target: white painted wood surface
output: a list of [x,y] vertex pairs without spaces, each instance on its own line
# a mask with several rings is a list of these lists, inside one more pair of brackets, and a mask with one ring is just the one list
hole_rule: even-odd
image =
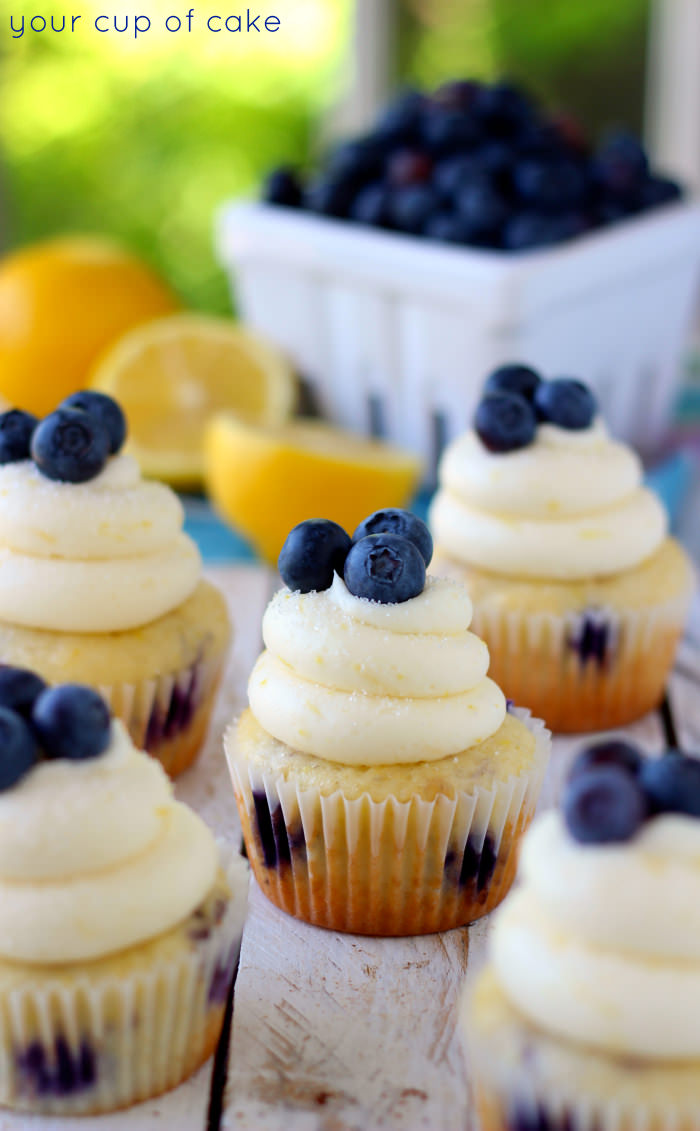
[[[484,959],[489,921],[438,936],[401,940],[370,939],[326,932],[304,925],[276,910],[254,887],[237,983],[223,1129],[232,1131],[477,1131],[470,1110],[467,1082],[455,1027],[455,1003],[463,979],[473,977]],[[255,567],[240,566],[208,572],[227,594],[236,626],[235,646],[207,746],[197,766],[179,780],[176,793],[200,812],[217,834],[239,844],[240,829],[221,745],[222,731],[243,706],[247,673],[261,646],[259,619],[274,582],[269,573]],[[194,1079],[163,1098],[108,1117],[63,1120],[0,1114],[0,1131],[205,1131],[212,1071],[211,1061]],[[700,750],[700,712],[697,689],[700,678],[700,652],[688,645],[682,649],[671,689],[676,719],[688,748]],[[542,804],[552,804],[578,739],[557,739]],[[626,731],[652,752],[664,746],[663,727],[655,714]]]

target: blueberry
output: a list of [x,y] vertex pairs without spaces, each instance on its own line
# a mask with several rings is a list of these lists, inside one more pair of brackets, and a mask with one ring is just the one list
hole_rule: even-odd
[[586,748],[579,753],[572,765],[569,776],[569,781],[595,767],[606,766],[615,766],[633,775],[638,774],[642,768],[643,758],[638,748],[624,741],[611,739],[597,743]]
[[39,759],[39,751],[36,740],[27,722],[17,713],[8,707],[0,705],[0,790],[8,789],[21,779]]
[[355,140],[342,143],[331,154],[326,165],[326,176],[329,181],[342,183],[350,188],[356,189],[381,175],[383,166],[383,153],[379,144],[363,137]]
[[597,409],[596,400],[589,388],[578,380],[567,378],[558,378],[550,381],[542,382],[535,394],[534,404],[539,419],[569,430],[580,430],[589,427],[595,417]]
[[507,452],[523,448],[532,443],[535,437],[537,423],[535,413],[531,405],[524,397],[511,393],[488,393],[480,402],[477,408],[474,421],[474,428],[485,447],[492,452]]
[[111,732],[110,714],[105,702],[96,691],[83,685],[66,683],[46,690],[37,698],[32,714],[32,726],[47,757],[80,760],[97,756],[109,747]]
[[426,105],[426,97],[417,90],[409,89],[402,92],[389,106],[380,117],[374,129],[372,136],[388,145],[411,143],[419,138]]
[[448,209],[440,209],[430,215],[423,226],[422,233],[426,238],[442,242],[464,244],[470,242],[472,235],[471,229],[463,217],[458,212]]
[[427,155],[419,150],[411,149],[403,149],[398,151],[389,158],[387,165],[387,182],[396,187],[423,183],[429,180],[432,170],[432,161]]
[[390,207],[392,223],[400,230],[414,234],[420,233],[433,212],[437,209],[439,202],[438,194],[435,189],[428,185],[415,185],[398,189],[394,192]]
[[509,207],[507,202],[497,189],[492,178],[486,176],[473,180],[462,188],[455,199],[458,211],[470,228],[475,238],[485,234],[496,232],[507,219]]
[[0,465],[29,459],[31,439],[38,422],[37,418],[31,414],[22,410],[12,409],[0,415]]
[[45,690],[46,684],[38,675],[26,669],[7,666],[0,668],[0,706],[7,708],[23,715],[30,715],[34,704],[39,695]]
[[426,566],[422,555],[413,542],[395,533],[382,533],[367,536],[352,544],[345,561],[344,578],[348,590],[356,596],[385,604],[401,603],[419,595],[425,587]]
[[480,136],[480,128],[475,118],[460,111],[437,108],[425,115],[422,133],[423,141],[430,152],[436,156],[466,153],[475,146]]
[[608,137],[595,156],[592,166],[592,173],[595,181],[609,193],[621,197],[628,197],[637,191],[648,174],[648,162],[645,151],[637,138],[628,132],[620,131]]
[[688,757],[676,751],[670,751],[661,758],[645,760],[640,776],[641,783],[649,800],[650,807],[654,813],[668,812],[700,817],[700,760]]
[[433,542],[431,534],[426,524],[414,514],[406,510],[397,508],[388,508],[375,512],[364,520],[356,529],[352,539],[353,543],[370,535],[388,533],[397,534],[412,542],[420,552],[427,568],[432,558],[433,548]]
[[560,237],[559,230],[554,222],[555,218],[535,210],[529,209],[513,213],[505,224],[502,233],[502,246],[508,251],[528,251],[536,248],[549,246],[559,241]]
[[263,200],[269,203],[289,207],[300,207],[303,199],[303,189],[298,173],[292,167],[284,166],[272,171],[267,177],[263,185],[262,196]]
[[626,769],[613,763],[594,767],[570,780],[565,789],[562,801],[564,819],[571,835],[578,841],[585,844],[597,844],[627,841],[636,833],[648,816],[648,804],[639,780]]
[[360,223],[381,227],[388,225],[390,217],[391,191],[382,183],[367,185],[359,191],[350,208],[349,214],[352,219]]
[[319,178],[310,185],[305,196],[305,206],[311,211],[323,215],[339,217],[345,217],[348,213],[354,194],[354,187],[345,181],[325,178]]
[[85,412],[98,424],[102,425],[108,433],[110,445],[109,449],[111,454],[116,454],[124,444],[127,432],[127,425],[125,416],[119,404],[111,397],[105,394],[86,390],[72,394],[62,402],[59,408],[77,410]]
[[483,172],[483,168],[477,156],[472,154],[459,156],[440,161],[435,167],[433,177],[433,185],[444,198],[450,200],[456,197],[463,186],[469,183],[471,179]]
[[432,101],[437,105],[448,109],[464,111],[470,107],[474,102],[482,84],[475,80],[452,80],[444,83],[435,91]]
[[328,589],[333,581],[334,572],[342,574],[344,563],[352,541],[349,536],[337,523],[324,519],[310,519],[299,524],[292,529],[286,539],[278,558],[278,568],[284,584],[293,591],[308,592]]
[[509,138],[516,136],[535,116],[535,109],[529,97],[517,86],[505,80],[482,88],[477,93],[474,100],[474,110],[480,121],[485,132],[490,136]]
[[512,363],[503,365],[492,372],[487,379],[484,386],[484,393],[510,393],[519,395],[532,403],[537,388],[542,380],[535,370],[521,363]]
[[109,454],[110,438],[106,428],[85,412],[60,408],[42,420],[34,431],[31,444],[31,455],[40,471],[48,478],[65,482],[78,483],[95,478],[104,468]]
[[683,192],[679,184],[671,179],[659,176],[651,176],[642,184],[639,194],[639,206],[643,209],[651,208],[677,201],[682,198]]
[[587,180],[581,163],[567,158],[551,158],[531,157],[518,162],[514,167],[512,177],[515,190],[525,206],[550,212],[570,209],[581,204],[586,194]]

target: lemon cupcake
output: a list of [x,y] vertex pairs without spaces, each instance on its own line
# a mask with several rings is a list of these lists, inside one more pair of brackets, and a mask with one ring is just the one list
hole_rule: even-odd
[[66,1114],[98,1113],[124,1107],[173,1087],[197,1069],[215,1048],[221,1029],[227,995],[237,961],[247,901],[247,864],[230,850],[218,846],[199,816],[173,798],[172,786],[159,764],[135,749],[121,721],[111,721],[106,704],[92,688],[71,684],[45,688],[33,673],[2,668],[0,683],[0,1030],[0,1104],[30,1112]]
[[700,1121],[700,762],[677,754],[646,762],[632,748],[616,746],[584,752],[564,794],[564,813],[550,812],[538,818],[524,839],[521,860],[522,881],[495,916],[490,963],[461,1003],[460,1021],[484,1131],[569,1131],[572,1127],[600,1131],[697,1131]]
[[474,429],[456,440],[445,452],[439,471],[440,486],[431,506],[429,520],[436,542],[435,570],[465,581],[474,602],[474,630],[487,641],[493,675],[510,698],[526,704],[555,730],[594,730],[623,725],[659,704],[686,617],[694,582],[690,561],[678,542],[668,536],[667,514],[657,497],[642,485],[642,465],[633,450],[610,437],[589,390],[576,380],[545,381],[525,366],[508,366],[492,375],[476,413]]
[[487,677],[488,649],[469,629],[472,605],[463,585],[425,576],[432,545],[426,525],[404,511],[383,511],[363,523],[352,541],[335,523],[312,519],[291,531],[279,560],[285,587],[273,597],[262,620],[265,649],[249,678],[249,707],[224,740],[249,859],[262,891],[282,909],[308,922],[336,930],[375,935],[423,934],[463,925],[490,911],[505,894],[513,878],[516,845],[533,812],[549,751],[549,732],[525,711],[509,713],[502,691]]
[[78,393],[41,423],[25,413],[11,412],[0,417],[0,662],[37,671],[49,682],[72,680],[99,688],[114,713],[123,719],[135,743],[157,757],[172,776],[191,764],[204,740],[230,637],[229,621],[224,597],[201,577],[201,561],[195,544],[182,532],[183,508],[174,493],[163,484],[143,481],[133,458],[119,452],[126,432],[122,412],[111,398],[96,393]]

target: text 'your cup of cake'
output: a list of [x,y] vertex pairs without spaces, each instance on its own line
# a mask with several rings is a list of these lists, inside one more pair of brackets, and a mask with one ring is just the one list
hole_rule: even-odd
[[249,677],[249,708],[226,735],[225,745],[251,866],[265,895],[287,912],[318,926],[373,935],[421,934],[461,926],[485,914],[501,900],[512,880],[517,842],[532,817],[549,751],[549,731],[526,711],[509,711],[502,691],[488,676],[488,647],[469,630],[473,606],[463,585],[426,575],[433,543],[426,525],[407,511],[389,510],[374,513],[350,536],[335,523],[320,519],[305,521],[290,532],[278,562],[285,586],[272,599],[263,617],[264,650]]
[[692,565],[679,543],[668,534],[668,516],[659,498],[642,483],[642,464],[632,448],[610,437],[589,388],[572,379],[544,380],[528,366],[508,365],[489,376],[471,429],[448,447],[440,464],[440,486],[430,509],[429,522],[436,541],[436,570],[465,581],[474,603],[474,629],[489,645],[492,675],[516,702],[525,703],[556,731],[602,730],[632,721],[660,704],[695,586]]
[[173,777],[195,759],[205,737],[230,638],[229,618],[223,596],[202,577],[201,557],[194,543],[183,531],[183,507],[174,492],[164,484],[143,480],[134,457],[122,452],[127,424],[119,404],[104,394],[85,391],[74,394],[41,422],[28,413],[13,409],[0,416],[0,662],[32,669],[51,683],[72,680],[94,686],[107,699],[114,714],[123,719],[135,744],[157,757]]

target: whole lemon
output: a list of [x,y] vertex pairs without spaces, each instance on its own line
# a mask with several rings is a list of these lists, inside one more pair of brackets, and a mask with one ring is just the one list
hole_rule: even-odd
[[99,237],[67,237],[38,243],[9,254],[0,261],[0,396],[11,405],[42,415],[52,410],[66,395],[85,386],[96,359],[110,343],[132,326],[181,308],[177,298],[147,265],[115,243]]

